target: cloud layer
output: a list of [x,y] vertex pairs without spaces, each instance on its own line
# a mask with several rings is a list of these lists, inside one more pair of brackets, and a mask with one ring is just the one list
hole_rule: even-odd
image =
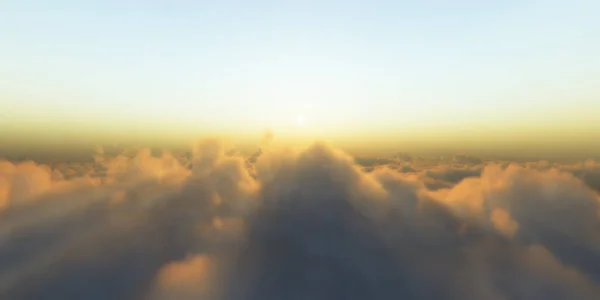
[[495,162],[464,155],[434,161],[401,153],[393,158],[356,159],[321,142],[301,150],[269,148],[271,133],[262,140],[263,149],[249,158],[234,154],[218,139],[206,139],[195,146],[190,157],[165,153],[156,157],[148,150],[112,156],[100,152],[93,162],[45,165],[0,161],[0,299],[221,299],[225,300],[304,299],[600,299],[600,200],[597,182],[600,164],[590,161],[576,164]]

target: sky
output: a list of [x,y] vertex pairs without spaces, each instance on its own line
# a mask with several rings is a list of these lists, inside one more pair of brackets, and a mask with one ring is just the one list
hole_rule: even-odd
[[279,137],[333,140],[349,145],[369,142],[373,147],[396,142],[474,144],[519,144],[552,143],[588,149],[599,145],[600,123],[596,121],[600,107],[600,3],[596,1],[521,0],[493,1],[228,1],[65,1],[8,1],[0,2],[0,134],[13,140],[92,140],[98,137],[142,137],[146,139],[179,139],[209,134],[224,134],[255,137],[268,127]]

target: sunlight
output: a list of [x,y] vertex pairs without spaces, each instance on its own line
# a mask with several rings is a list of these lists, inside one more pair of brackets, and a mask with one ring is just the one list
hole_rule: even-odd
[[296,122],[298,126],[303,127],[304,127],[304,126],[306,122],[305,118],[300,114],[298,114],[297,117]]

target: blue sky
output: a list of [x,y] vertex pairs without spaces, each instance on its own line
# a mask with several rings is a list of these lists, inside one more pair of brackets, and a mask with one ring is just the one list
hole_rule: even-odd
[[297,115],[302,115],[312,130],[374,130],[378,128],[407,129],[422,126],[457,126],[461,124],[548,123],[590,123],[600,109],[600,4],[596,1],[331,1],[43,1],[3,1],[0,6],[0,93],[9,116],[20,122],[54,122],[58,120],[84,120],[101,124],[168,123],[233,130],[260,130],[265,127],[283,130],[294,126]]

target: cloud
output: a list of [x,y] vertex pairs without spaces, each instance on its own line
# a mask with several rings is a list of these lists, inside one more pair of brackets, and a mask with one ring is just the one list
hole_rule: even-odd
[[591,276],[599,278],[600,274],[595,267],[600,261],[600,237],[596,234],[600,228],[600,198],[580,180],[571,174],[553,168],[543,171],[513,165],[503,168],[497,165],[490,165],[484,169],[481,177],[468,179],[453,187],[443,199],[462,215],[469,215],[484,218],[492,218],[492,222],[497,226],[502,222],[504,230],[512,227],[516,232],[516,238],[522,243],[539,243],[545,246],[563,261],[588,271]]
[[[230,153],[227,144],[213,137],[194,146],[190,160],[167,153],[156,155],[147,150],[113,155],[99,151],[93,164],[79,164],[81,177],[63,176],[74,164],[51,167],[45,165],[0,163],[0,195],[6,204],[0,214],[0,299],[245,299],[600,299],[598,195],[577,177],[552,165],[539,169],[510,165],[487,164],[468,158],[433,163],[415,159],[392,159],[381,166],[402,165],[414,170],[383,167],[367,172],[350,155],[321,142],[300,150],[265,147],[253,160]],[[443,182],[445,186],[432,190],[431,182]]]
[[187,300],[210,299],[211,277],[214,271],[215,263],[210,256],[202,255],[197,255],[180,262],[173,262],[166,265],[160,269],[156,277],[156,282],[154,288],[149,297],[150,299],[159,300],[175,299],[182,300]]
[[591,188],[596,191],[600,193],[600,162],[592,160],[586,160],[585,162],[581,162],[571,165],[558,166],[560,169],[571,173],[582,180],[584,182]]
[[469,166],[459,166],[439,163],[436,165],[425,168],[418,172],[417,171],[418,176],[425,184],[430,189],[435,190],[453,187],[453,186],[467,178],[480,176],[483,169],[483,165]]
[[507,235],[508,236],[513,237],[519,228],[519,224],[512,219],[509,212],[501,208],[494,208],[491,213],[490,218],[495,228],[499,231]]

